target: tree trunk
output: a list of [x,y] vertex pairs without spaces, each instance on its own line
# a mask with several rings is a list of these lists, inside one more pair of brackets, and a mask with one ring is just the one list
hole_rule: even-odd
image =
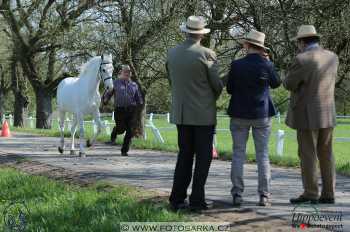
[[135,136],[140,138],[143,137],[144,134],[145,122],[146,109],[145,104],[142,105],[137,107],[136,112],[136,114],[135,119],[133,124],[134,132]]
[[15,51],[14,53],[11,62],[11,89],[15,98],[14,107],[14,126],[17,127],[24,127],[24,114],[29,103],[28,98],[25,93],[26,91],[26,86],[25,81],[22,75],[22,72],[20,72],[17,61]]
[[36,100],[36,128],[45,129],[51,129],[51,117],[50,117],[52,113],[52,95],[46,91],[48,90],[46,89],[37,89],[35,90]]
[[15,95],[14,112],[14,126],[17,127],[24,127],[24,117],[26,109],[28,104],[28,100],[26,96],[21,91],[17,91],[13,94]]
[[[2,122],[4,115],[4,110],[5,96],[3,92],[3,90],[2,92],[0,88],[0,123],[2,123]],[[1,125],[0,126],[1,128]]]

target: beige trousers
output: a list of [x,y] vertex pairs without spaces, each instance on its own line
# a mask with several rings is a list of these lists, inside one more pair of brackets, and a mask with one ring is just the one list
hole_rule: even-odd
[[319,196],[317,166],[317,159],[319,160],[320,172],[321,173],[322,185],[321,197],[328,198],[334,198],[335,186],[335,163],[332,148],[332,142],[333,128],[324,128],[326,129],[308,130],[297,130],[298,151],[301,167],[301,173],[304,190],[303,196],[313,199],[318,199]]

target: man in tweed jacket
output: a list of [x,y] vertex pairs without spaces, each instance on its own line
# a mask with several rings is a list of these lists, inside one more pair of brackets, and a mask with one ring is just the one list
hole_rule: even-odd
[[[335,164],[332,149],[332,141],[333,129],[336,124],[336,116],[334,94],[335,83],[337,74],[338,64],[338,59],[337,55],[330,51],[323,49],[319,44],[319,37],[313,25],[304,25],[299,28],[297,39],[298,46],[300,51],[290,68],[284,83],[285,88],[291,92],[291,96],[290,103],[286,120],[286,124],[290,127],[297,130],[298,150],[301,167],[301,172],[304,190],[303,194],[297,198],[290,199],[291,203],[303,203],[307,202],[316,203],[334,203],[335,179]],[[322,187],[321,196],[319,197],[317,170],[317,158],[319,161],[322,180]]]

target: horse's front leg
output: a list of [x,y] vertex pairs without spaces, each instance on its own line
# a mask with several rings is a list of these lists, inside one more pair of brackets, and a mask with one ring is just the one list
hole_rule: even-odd
[[94,122],[95,122],[97,126],[97,130],[96,134],[94,134],[92,139],[90,140],[92,141],[88,140],[87,141],[87,147],[90,147],[95,143],[98,136],[101,132],[102,128],[102,123],[100,117],[100,112],[97,110],[94,114]]
[[85,158],[86,156],[84,145],[84,120],[83,116],[78,116],[79,125],[80,133],[79,142],[80,140],[80,147],[79,156]]
[[78,123],[77,121],[77,117],[78,116],[74,115],[73,122],[71,129],[71,137],[72,135],[71,148],[70,153],[71,155],[75,155],[75,136],[77,124]]

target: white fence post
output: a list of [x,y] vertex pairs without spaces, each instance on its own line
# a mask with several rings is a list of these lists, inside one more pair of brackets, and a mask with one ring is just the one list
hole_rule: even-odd
[[30,129],[33,129],[34,127],[34,119],[31,115],[28,119],[27,117],[27,123]]
[[167,122],[170,123],[170,113],[167,113]]
[[66,123],[67,127],[67,131],[71,131],[72,126],[72,122],[67,116],[66,120],[67,124]]
[[276,136],[276,153],[278,156],[282,156],[283,154],[284,145],[284,141],[285,131],[283,130],[278,130]]
[[14,122],[12,114],[10,114],[9,117],[9,122],[10,126],[13,126]]
[[276,116],[277,116],[278,122],[280,125],[281,121],[281,115],[279,111]]
[[[158,128],[154,125],[153,120],[154,114],[152,113],[150,113],[149,118],[149,125],[155,137],[158,141],[158,142],[163,143],[164,143],[164,140]],[[146,140],[147,136],[145,133],[145,138]]]
[[96,134],[97,132],[97,126],[95,120],[92,120],[93,134]]
[[112,112],[112,121],[116,120],[115,119],[115,115],[113,110]]
[[149,124],[155,137],[160,143],[164,143],[164,140],[160,133],[159,129],[154,125],[152,121],[150,121]]
[[111,131],[108,120],[106,120],[104,121],[105,133],[108,135],[112,134],[111,133]]

